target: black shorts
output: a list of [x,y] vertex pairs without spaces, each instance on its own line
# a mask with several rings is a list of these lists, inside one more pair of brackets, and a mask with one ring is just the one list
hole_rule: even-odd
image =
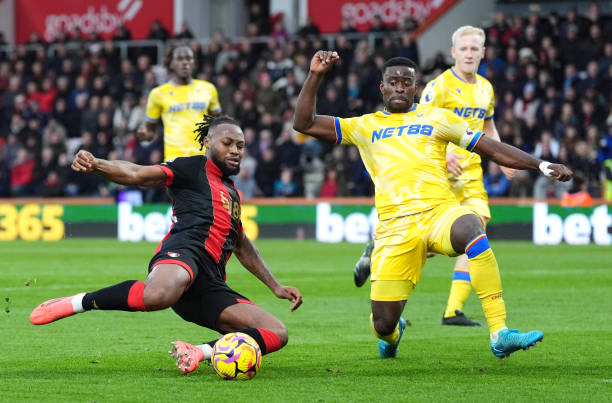
[[172,308],[179,316],[185,320],[213,330],[220,331],[217,327],[217,321],[222,311],[228,307],[238,303],[244,303],[253,304],[249,299],[231,289],[225,282],[225,270],[221,271],[206,251],[198,251],[194,253],[193,249],[188,248],[180,249],[175,248],[171,250],[163,248],[150,260],[149,271],[158,264],[178,264],[187,270],[192,277],[191,285]]

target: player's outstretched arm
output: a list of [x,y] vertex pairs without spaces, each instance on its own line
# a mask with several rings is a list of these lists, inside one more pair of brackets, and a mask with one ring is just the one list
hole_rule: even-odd
[[110,161],[94,157],[90,152],[81,149],[76,155],[71,166],[74,171],[87,173],[92,172],[102,177],[118,184],[131,186],[160,187],[164,186],[166,182],[166,175],[159,167],[153,166],[143,166],[120,160]]
[[560,181],[567,181],[572,178],[573,172],[563,164],[553,164],[549,162],[541,160],[530,155],[517,148],[510,145],[493,140],[483,136],[479,141],[474,149],[478,153],[491,159],[500,165],[517,169],[524,169],[539,170],[547,176],[553,177]]
[[318,51],[313,57],[311,61],[309,74],[301,90],[297,100],[293,126],[295,130],[314,137],[321,140],[333,142],[337,140],[332,116],[316,115],[316,94],[325,74],[340,59],[336,52],[328,51]]
[[284,286],[278,282],[263,260],[258,250],[251,240],[250,240],[243,231],[239,236],[234,252],[236,256],[243,266],[253,274],[269,288],[277,297],[290,300],[293,304],[289,310],[293,311],[299,307],[302,303],[302,295],[296,287]]

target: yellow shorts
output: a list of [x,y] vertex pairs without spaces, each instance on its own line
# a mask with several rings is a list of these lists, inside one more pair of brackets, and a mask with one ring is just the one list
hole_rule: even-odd
[[450,234],[452,225],[458,218],[465,215],[474,214],[469,208],[462,206],[457,202],[449,202],[438,206],[431,210],[412,215],[380,221],[375,234],[375,245],[372,257],[371,272],[371,299],[378,301],[395,301],[406,300],[417,283],[426,260],[426,253],[430,251],[450,256],[456,256],[460,254],[451,247]]
[[488,195],[481,180],[470,180],[466,181],[462,180],[450,180],[451,190],[455,195],[462,206],[466,206],[480,216],[485,217],[489,221],[491,217],[490,210],[488,204]]

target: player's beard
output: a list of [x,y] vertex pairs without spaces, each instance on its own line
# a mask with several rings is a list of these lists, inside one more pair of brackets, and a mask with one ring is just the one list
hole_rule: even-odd
[[240,171],[240,165],[235,168],[229,166],[215,156],[212,152],[211,158],[212,160],[222,172],[223,176],[232,176],[237,175]]

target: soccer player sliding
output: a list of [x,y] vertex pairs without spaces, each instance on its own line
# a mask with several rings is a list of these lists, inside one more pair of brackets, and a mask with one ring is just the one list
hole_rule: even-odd
[[321,140],[356,146],[375,186],[375,202],[380,222],[376,231],[371,267],[371,327],[379,342],[379,355],[384,358],[396,356],[406,323],[401,316],[406,302],[417,285],[428,251],[449,256],[467,255],[472,285],[481,302],[490,332],[490,347],[496,357],[503,358],[520,349],[526,349],[544,338],[541,331],[520,332],[506,327],[506,312],[498,266],[484,230],[484,222],[470,209],[460,204],[449,188],[446,170],[446,151],[448,142],[490,158],[500,165],[512,168],[538,170],[561,181],[568,181],[573,175],[567,167],[538,159],[516,148],[485,137],[484,132],[471,130],[467,122],[448,110],[415,104],[417,65],[409,59],[397,57],[387,60],[383,66],[380,85],[384,106],[383,111],[347,119],[315,114],[316,93],[326,74],[340,58],[335,51],[318,51],[311,60],[310,71],[297,100],[293,129]]
[[[173,202],[173,224],[169,233],[159,244],[149,264],[149,272],[146,281],[129,280],[92,292],[45,301],[31,312],[30,321],[36,325],[43,325],[76,314],[92,310],[155,311],[171,307],[183,319],[224,334],[232,332],[242,332],[256,340],[263,354],[270,353],[283,347],[288,341],[288,330],[280,320],[229,287],[225,282],[227,262],[233,252],[243,266],[261,281],[278,297],[292,302],[291,312],[302,304],[302,297],[298,289],[280,284],[270,271],[252,241],[245,235],[240,218],[240,198],[229,176],[238,174],[245,147],[244,134],[236,121],[227,117],[214,118],[204,115],[204,121],[197,125],[197,139],[202,147],[206,146],[206,154],[175,159],[159,165],[143,166],[124,161],[109,161],[97,158],[83,149],[77,153],[72,165],[73,170],[84,173],[91,172],[121,185],[153,187],[167,187]],[[181,341],[173,342],[172,354],[180,371],[186,373],[195,370],[200,361],[210,358],[214,340],[197,346]]]

